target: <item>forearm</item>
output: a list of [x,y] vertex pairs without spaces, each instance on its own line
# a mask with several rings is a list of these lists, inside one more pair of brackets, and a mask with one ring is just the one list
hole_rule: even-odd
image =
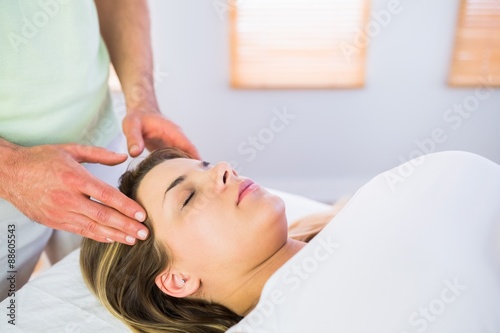
[[107,46],[114,67],[121,83],[128,109],[133,109],[145,103],[157,107],[154,89],[154,81],[150,31],[150,21],[147,0],[122,0],[118,1],[102,0],[95,0],[99,16],[101,34]]
[[20,148],[20,147],[0,137],[0,198],[4,199],[8,198],[9,189],[9,185],[7,182],[7,180],[11,179],[15,170],[13,167],[16,162],[16,153]]
[[160,112],[154,90],[154,80],[153,61],[151,45],[149,12],[146,0],[94,0],[98,11],[101,33],[109,51],[111,59],[120,80],[125,97],[127,113],[123,119],[122,126],[124,134],[127,139],[128,153],[133,157],[140,155],[146,147],[151,151],[162,147],[173,146],[188,152],[194,157],[200,158],[196,148],[182,132],[178,126],[169,120]]

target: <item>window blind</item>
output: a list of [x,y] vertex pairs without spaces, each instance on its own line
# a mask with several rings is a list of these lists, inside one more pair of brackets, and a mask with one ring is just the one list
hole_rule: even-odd
[[450,86],[500,86],[500,0],[462,0],[460,6],[455,42],[449,79]]
[[[368,19],[369,0],[234,0],[230,6],[231,86],[238,88],[353,88],[363,86],[365,73],[366,41],[363,37],[362,32]],[[346,45],[351,52],[345,52]]]

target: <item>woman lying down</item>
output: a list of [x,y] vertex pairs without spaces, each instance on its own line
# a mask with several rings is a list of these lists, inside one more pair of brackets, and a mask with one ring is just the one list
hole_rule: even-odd
[[214,165],[192,159],[175,149],[162,149],[154,152],[131,171],[122,175],[120,190],[143,206],[149,215],[146,224],[151,232],[149,238],[133,246],[116,243],[105,244],[85,239],[82,245],[80,262],[86,283],[108,310],[137,332],[302,332],[390,332],[399,333],[426,332],[500,332],[500,257],[499,253],[500,205],[500,166],[473,154],[458,152],[432,154],[412,161],[378,176],[362,188],[339,214],[308,243],[289,237],[283,201],[252,181],[239,175],[225,162]]

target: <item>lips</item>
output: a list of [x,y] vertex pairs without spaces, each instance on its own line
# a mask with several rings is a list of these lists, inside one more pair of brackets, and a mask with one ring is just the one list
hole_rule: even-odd
[[253,181],[249,179],[246,179],[242,181],[239,187],[239,189],[237,203],[238,205],[240,201],[241,201],[249,187],[255,183]]

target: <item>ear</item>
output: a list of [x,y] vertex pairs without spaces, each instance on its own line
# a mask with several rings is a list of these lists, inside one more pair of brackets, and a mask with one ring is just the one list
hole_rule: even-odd
[[173,297],[179,298],[183,298],[189,296],[193,294],[199,289],[200,285],[199,279],[190,276],[185,274],[182,274],[174,269],[162,271],[155,279],[155,282],[159,289],[164,293]]

